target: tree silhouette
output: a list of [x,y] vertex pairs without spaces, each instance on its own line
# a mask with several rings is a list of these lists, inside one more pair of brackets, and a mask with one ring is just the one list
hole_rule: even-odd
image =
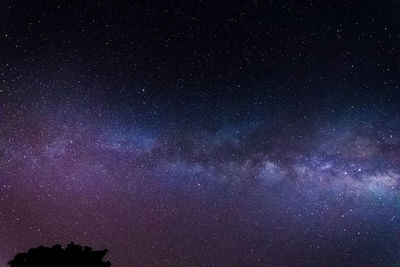
[[62,245],[56,245],[50,248],[41,246],[37,248],[30,249],[27,253],[21,253],[16,255],[14,259],[9,262],[10,267],[74,267],[108,267],[112,264],[108,261],[104,261],[103,258],[108,250],[95,251],[91,248],[86,246],[84,247],[70,243],[65,249],[60,246]]

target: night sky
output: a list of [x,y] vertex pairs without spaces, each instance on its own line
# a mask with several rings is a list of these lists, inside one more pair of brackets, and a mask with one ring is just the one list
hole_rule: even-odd
[[400,259],[400,1],[376,1],[261,1],[192,1],[9,1],[0,1],[0,264],[6,264],[17,253],[42,245],[77,243],[99,249],[110,249],[107,258],[116,266],[394,266]]

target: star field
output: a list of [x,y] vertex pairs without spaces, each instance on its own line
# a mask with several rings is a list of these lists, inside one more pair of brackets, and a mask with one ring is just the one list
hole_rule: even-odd
[[71,241],[99,249],[109,248],[108,259],[116,266],[393,266],[400,261],[400,174],[399,51],[400,28],[397,24],[400,8],[398,1],[337,1],[331,4],[313,0],[306,3],[247,1],[224,3],[193,1],[177,4],[149,2],[107,1],[41,1],[37,3],[4,0],[0,5],[0,175],[0,264],[6,264],[15,254],[40,245],[67,244]]

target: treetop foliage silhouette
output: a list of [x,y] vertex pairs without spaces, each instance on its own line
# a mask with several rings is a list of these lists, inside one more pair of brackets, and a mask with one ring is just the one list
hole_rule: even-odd
[[16,255],[8,264],[12,267],[83,267],[107,267],[111,266],[111,262],[102,260],[108,251],[109,250],[102,250],[98,251],[86,246],[84,247],[70,243],[65,249],[60,246],[62,245],[56,245],[50,248],[41,246],[37,248],[30,249],[27,253],[21,253]]

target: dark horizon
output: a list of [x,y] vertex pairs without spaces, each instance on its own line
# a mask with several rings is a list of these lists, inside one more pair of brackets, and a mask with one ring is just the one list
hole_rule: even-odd
[[0,1],[0,265],[5,264],[17,254],[39,246],[67,245],[71,242],[109,251],[106,257],[115,266],[165,266],[179,264],[186,266],[323,266],[393,266],[400,261],[400,50],[399,1],[264,1],[185,1],[181,3],[150,1],[16,1]]

